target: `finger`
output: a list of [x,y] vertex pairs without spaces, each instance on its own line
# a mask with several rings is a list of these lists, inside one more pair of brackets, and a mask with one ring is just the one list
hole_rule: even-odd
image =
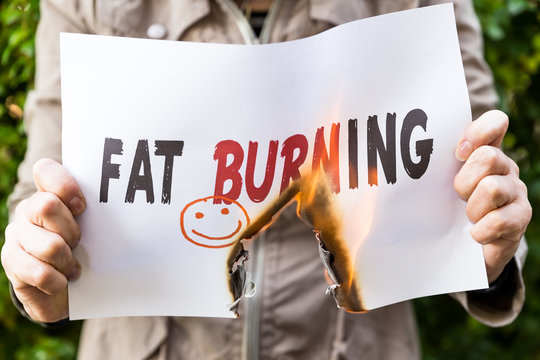
[[466,200],[469,198],[481,179],[490,175],[502,175],[513,174],[518,176],[519,170],[516,164],[499,149],[492,146],[482,146],[474,151],[463,165],[454,180],[454,187],[460,197]]
[[[17,231],[21,234],[20,239],[20,245],[23,250],[36,258],[49,264],[66,276],[67,280],[74,280],[80,276],[80,265],[73,255],[71,249],[67,244],[62,237],[55,233],[46,230],[40,227],[27,223],[23,223],[18,226]],[[7,236],[11,236],[12,226],[10,225],[6,230]]]
[[501,144],[508,127],[509,122],[508,117],[505,113],[498,110],[493,110],[485,113],[476,120],[471,123],[466,130],[462,138],[459,142],[456,148],[455,155],[458,160],[464,161],[472,154],[475,149],[485,145],[490,145],[498,148]]
[[74,248],[78,243],[80,239],[80,229],[71,212],[66,206],[55,194],[47,192],[37,192],[28,199],[21,203],[19,211],[31,223],[57,234],[64,239],[69,247]]
[[6,273],[7,276],[13,287],[13,290],[17,298],[22,304],[29,316],[36,321],[45,322],[54,322],[68,317],[68,310],[67,287],[54,295],[50,295],[37,288],[24,283],[14,275]]
[[14,242],[10,242],[5,244],[2,250],[2,262],[6,270],[6,274],[12,283],[14,289],[24,289],[29,285],[34,287],[49,295],[57,294],[67,287],[67,281],[66,277],[51,265],[39,260],[26,252]]
[[467,202],[466,212],[469,219],[472,223],[476,223],[483,217],[491,211],[503,206],[513,201],[518,197],[524,186],[522,182],[518,179],[512,176],[489,175],[480,180]]
[[515,201],[511,203],[492,211],[487,214],[471,228],[471,235],[475,241],[483,245],[491,243],[497,240],[508,240],[517,242],[521,239],[530,220],[531,209],[528,201]]
[[86,206],[85,199],[76,181],[62,165],[55,161],[50,159],[42,159],[34,164],[33,171],[34,179],[37,189],[44,192],[50,192],[56,195],[71,211],[74,215],[78,215],[82,213]]
[[68,303],[67,288],[52,296],[45,293],[36,288],[29,286],[23,289],[14,289],[15,295],[21,302],[25,310],[33,320],[41,322],[55,322],[66,318],[69,316],[68,309]]

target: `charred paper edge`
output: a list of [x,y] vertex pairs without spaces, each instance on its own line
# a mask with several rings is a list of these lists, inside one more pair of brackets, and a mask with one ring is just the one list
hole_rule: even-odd
[[227,258],[227,271],[230,291],[233,301],[229,308],[238,317],[238,308],[241,298],[253,296],[255,292],[255,286],[245,265],[249,258],[249,253],[242,244],[242,240],[252,239],[258,232],[262,231],[278,218],[282,210],[294,200],[297,200],[297,215],[312,227],[318,242],[319,254],[330,284],[325,293],[333,296],[338,307],[350,312],[363,312],[367,311],[363,304],[357,274],[351,257],[357,254],[351,254],[342,234],[342,223],[334,205],[328,179],[322,172],[296,180],[267,207],[238,237]]

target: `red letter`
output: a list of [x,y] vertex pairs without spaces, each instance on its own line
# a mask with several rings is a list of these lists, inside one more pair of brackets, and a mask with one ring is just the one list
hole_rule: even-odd
[[339,193],[340,189],[339,166],[339,135],[340,123],[334,123],[331,128],[330,139],[330,155],[328,155],[324,138],[324,127],[319,128],[316,133],[313,156],[312,169],[313,173],[319,169],[322,161],[323,168],[331,183],[331,188],[334,193]]
[[[222,196],[234,200],[238,199],[242,186],[242,178],[239,171],[243,161],[244,153],[240,144],[232,140],[225,140],[218,143],[215,148],[214,159],[218,161],[214,196]],[[226,193],[224,193],[224,183],[228,180],[232,181],[231,189]],[[227,166],[227,161],[228,155],[233,155],[232,162]],[[214,203],[219,204],[222,200],[219,198],[214,198]]]
[[[284,159],[284,165],[280,192],[283,192],[289,185],[289,180],[292,179],[293,181],[301,177],[299,169],[305,160],[308,148],[308,141],[304,135],[297,134],[290,137],[284,141],[281,153],[281,155]],[[300,150],[295,160],[293,160],[294,153],[296,149]]]
[[274,140],[275,141],[270,141],[264,179],[260,187],[256,187],[254,184],[254,174],[257,154],[258,144],[257,142],[250,142],[249,145],[246,169],[246,174],[245,178],[246,182],[246,190],[249,197],[253,202],[260,202],[264,200],[270,191],[273,181],[275,170],[276,161],[278,146],[278,141]]

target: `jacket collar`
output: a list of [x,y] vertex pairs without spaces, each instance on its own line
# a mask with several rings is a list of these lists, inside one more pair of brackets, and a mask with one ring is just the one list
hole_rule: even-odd
[[178,40],[186,30],[194,24],[209,15],[211,9],[209,0],[169,0],[171,13],[170,14],[170,39]]
[[[307,0],[305,5],[309,6],[309,10],[311,19],[327,22],[334,25],[338,25],[351,21],[390,12],[411,8],[418,6],[419,0],[359,0],[355,1],[345,0]],[[215,0],[168,0],[170,4],[171,15],[171,30],[170,39],[179,39],[188,28],[205,17],[210,14],[211,8],[210,1],[217,1]],[[290,1],[298,1],[296,0],[287,0]]]
[[335,25],[339,25],[348,22],[360,19],[387,13],[413,8],[418,6],[420,0],[358,0],[354,1],[346,0],[335,0],[331,1],[325,0],[309,0],[310,6],[310,15],[312,19],[323,21]]
[[367,17],[375,15],[375,1],[369,0],[350,1],[346,0],[336,0],[332,1],[320,0],[309,0],[310,4],[310,17],[315,20],[326,22],[335,25],[337,25],[359,19],[358,14],[362,14],[362,17]]

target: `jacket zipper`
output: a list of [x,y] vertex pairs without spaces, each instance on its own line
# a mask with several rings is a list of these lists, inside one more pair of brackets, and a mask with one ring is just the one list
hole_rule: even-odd
[[261,30],[260,39],[260,43],[265,44],[269,43],[270,41],[271,30],[274,24],[277,12],[277,7],[278,9],[282,0],[273,0],[271,7],[264,22]]
[[238,7],[232,0],[222,0],[228,7],[232,15],[236,22],[236,24],[244,40],[245,44],[249,45],[258,44],[259,41],[254,32],[251,26],[240,9]]
[[273,0],[273,1],[263,25],[260,38],[257,38],[249,22],[235,3],[231,0],[221,0],[227,5],[231,12],[231,14],[235,20],[241,34],[244,40],[245,44],[251,45],[256,44],[267,44],[270,40],[271,30],[275,21],[276,13],[277,13],[276,9],[280,6],[281,0]]
[[241,360],[255,360],[259,359],[260,331],[260,325],[262,298],[262,288],[264,265],[265,245],[266,235],[263,231],[257,238],[253,239],[253,243],[251,251],[253,260],[250,269],[255,286],[259,289],[252,298],[244,298],[245,304],[244,323],[242,341],[242,349]]
[[[242,360],[259,360],[261,306],[262,302],[262,286],[264,267],[265,243],[266,235],[263,231],[256,239],[253,239],[253,246],[250,252],[253,259],[252,265],[250,268],[255,284],[259,289],[252,298],[244,298],[245,304],[244,324],[242,340],[242,351],[241,356]],[[271,30],[275,21],[277,11],[276,10],[280,5],[281,0],[274,0],[262,27],[260,40],[255,34],[250,24],[242,12],[232,0],[222,0],[228,7],[236,23],[245,43],[249,45],[269,43],[270,39]]]

